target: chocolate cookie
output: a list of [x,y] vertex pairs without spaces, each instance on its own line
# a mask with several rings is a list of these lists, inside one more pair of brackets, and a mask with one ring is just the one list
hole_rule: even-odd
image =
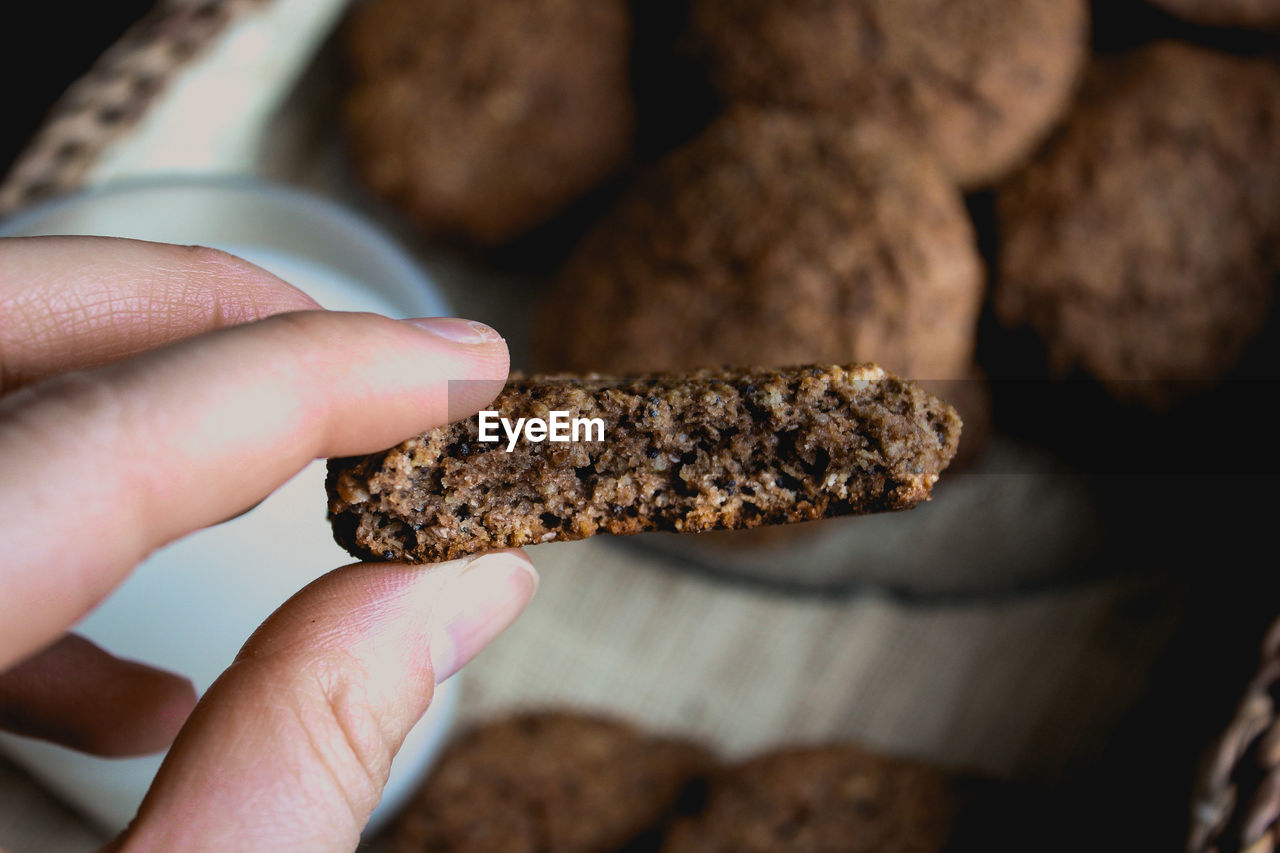
[[693,0],[691,25],[707,59],[713,84],[729,100],[825,111],[852,122],[873,116],[924,142],[935,152],[952,178],[967,188],[989,184],[1023,161],[1065,111],[1088,49],[1088,14],[1086,0]]
[[1099,60],[1090,73],[1078,105],[1060,135],[998,194],[999,270],[994,306],[1005,325],[1030,325],[1043,337],[1055,370],[1079,367],[1098,378],[1118,397],[1162,408],[1188,391],[1189,385],[1213,380],[1231,368],[1264,322],[1276,273],[1280,198],[1280,72],[1269,60],[1232,57],[1184,44],[1163,42],[1120,56]]
[[401,820],[395,846],[400,853],[612,853],[661,822],[689,783],[709,770],[713,760],[706,750],[690,744],[646,736],[621,723],[602,718],[559,712],[542,712],[480,726],[449,748]]
[[850,129],[840,124],[782,112],[744,108],[731,111],[690,144],[667,157],[599,222],[574,254],[543,301],[536,332],[537,364],[543,370],[624,372],[679,369],[724,363],[772,365],[874,361],[909,379],[951,379],[969,375],[983,282],[972,226],[957,190],[929,156],[877,126]]
[[1280,3],[1275,0],[1149,0],[1155,5],[1190,22],[1210,26],[1274,29],[1280,26]]
[[662,853],[889,853],[936,853],[947,846],[961,801],[948,776],[923,764],[876,755],[852,746],[825,746],[787,750],[759,757],[726,771],[712,779],[706,811],[696,818],[675,824]]
[[[378,455],[331,460],[328,481],[330,514],[336,540],[356,556],[430,563],[489,549],[582,538],[600,533],[631,534],[652,530],[687,532],[739,528],[907,508],[925,499],[956,450],[962,424],[953,409],[914,386],[866,366],[777,369],[709,369],[688,374],[612,379],[594,376],[514,379],[492,406],[507,423],[490,442],[481,431],[484,414],[426,433]],[[554,412],[561,412],[564,441],[551,441],[554,432],[508,437],[522,418],[538,418],[555,430]]]
[[501,244],[544,222],[613,173],[628,157],[634,128],[634,108],[629,91],[628,60],[631,24],[625,0],[375,0],[356,8],[347,36],[354,81],[344,109],[354,165],[372,188],[406,210],[429,233],[458,237],[482,245]]

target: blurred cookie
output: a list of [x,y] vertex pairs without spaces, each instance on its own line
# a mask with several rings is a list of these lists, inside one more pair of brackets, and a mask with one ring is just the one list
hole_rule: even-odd
[[646,736],[626,725],[602,718],[564,712],[537,712],[478,726],[448,749],[401,820],[394,848],[402,853],[534,853],[611,853],[654,827],[673,808],[687,784],[710,769],[713,760],[707,751],[694,745]]
[[998,194],[999,265],[995,304],[998,316],[1007,326],[1030,325],[1044,339],[1053,368],[1061,373],[1077,366],[1102,381],[1114,395],[1159,409],[1230,369],[1265,320],[1277,268],[1277,229],[1280,213],[1280,72],[1269,60],[1236,58],[1184,44],[1165,41],[1122,56],[1099,60],[1090,73],[1078,105],[1059,136]]
[[913,381],[968,376],[983,283],[971,222],[954,186],[930,157],[874,125],[855,128],[781,112],[742,108],[729,112],[691,143],[666,158],[599,221],[573,255],[544,299],[536,332],[536,359],[541,369],[625,373],[726,364],[772,366],[873,360]]
[[855,122],[872,115],[930,146],[954,180],[967,188],[989,184],[1023,161],[1065,111],[1088,50],[1088,12],[1085,0],[693,0],[691,23],[695,40],[706,57],[713,84],[726,99],[824,111]]
[[1280,3],[1275,0],[1149,0],[1155,5],[1170,13],[1196,24],[1214,26],[1269,29],[1280,27]]
[[483,246],[503,243],[544,222],[610,176],[628,158],[634,129],[634,108],[629,90],[628,67],[631,24],[625,0],[375,0],[356,8],[348,33],[348,52],[355,81],[345,103],[346,126],[355,167],[372,188],[404,209],[428,233],[457,237]]
[[676,824],[668,838],[662,853],[825,853],[830,850],[851,853],[933,853],[944,849],[955,825],[960,798],[946,775],[922,764],[875,755],[852,746],[824,746],[780,751],[728,769],[713,779],[706,810],[698,817]]

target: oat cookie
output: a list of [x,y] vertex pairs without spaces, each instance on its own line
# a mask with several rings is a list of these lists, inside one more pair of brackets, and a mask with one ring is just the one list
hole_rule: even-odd
[[625,724],[604,718],[564,712],[539,712],[486,724],[471,731],[446,751],[416,799],[407,808],[398,829],[395,848],[400,853],[613,853],[663,820],[689,783],[709,770],[714,760],[706,750],[691,744],[644,735]]
[[1055,141],[998,193],[997,208],[1000,246],[995,304],[999,318],[1008,326],[1030,325],[1044,339],[1053,367],[1060,372],[1078,367],[1102,381],[1116,396],[1160,409],[1187,392],[1187,383],[1209,382],[1229,370],[1264,322],[1278,266],[1280,200],[1280,70],[1268,60],[1239,58],[1180,43],[1162,42],[1125,55],[1100,59],[1091,71],[1076,109]]
[[959,810],[960,798],[946,775],[923,764],[880,756],[853,746],[834,745],[783,750],[747,761],[713,778],[706,810],[698,817],[675,824],[662,853],[896,853],[937,853],[946,847]]
[[950,175],[966,189],[989,184],[1026,158],[1065,111],[1087,53],[1088,15],[1086,0],[693,0],[692,26],[707,58],[713,83],[727,99],[822,111],[852,122],[875,117],[924,142],[938,157]]
[[375,0],[357,7],[346,35],[354,82],[343,110],[352,156],[358,172],[374,190],[404,209],[429,234],[453,237],[481,245],[502,244],[543,223],[612,174],[628,158],[634,130],[634,107],[629,89],[628,62],[631,26],[626,0]]
[[740,528],[907,508],[928,499],[933,485],[956,451],[962,423],[953,409],[910,383],[891,377],[873,365],[790,368],[786,370],[710,369],[689,373],[617,379],[589,375],[514,379],[490,407],[513,424],[522,416],[551,421],[551,411],[601,422],[604,440],[483,442],[478,415],[432,431],[372,456],[330,460],[328,481],[330,517],[337,542],[361,558],[433,563],[491,549],[582,538],[600,533],[631,534],[652,530],[687,532]]
[[958,193],[930,156],[879,127],[848,128],[806,116],[747,108],[734,110],[644,178],[593,228],[544,297],[536,330],[536,362],[540,370],[623,372],[682,369],[712,364],[776,365],[873,361],[910,380],[952,379],[969,375],[984,281],[972,226]]

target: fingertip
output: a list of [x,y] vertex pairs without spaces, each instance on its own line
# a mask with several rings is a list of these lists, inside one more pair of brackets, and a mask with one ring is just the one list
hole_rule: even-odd
[[144,717],[140,717],[112,731],[93,731],[93,737],[82,742],[67,742],[68,746],[90,754],[105,758],[124,758],[151,755],[164,751],[172,745],[198,701],[194,688],[188,680],[183,688],[166,691],[146,698],[149,704]]
[[475,557],[464,565],[457,576],[443,592],[441,600],[436,607],[430,653],[436,684],[441,683],[462,668],[510,626],[524,611],[535,595],[539,584],[539,575],[523,551],[497,551]]
[[198,702],[198,692],[191,680],[172,673],[165,673],[170,677],[164,685],[156,684],[156,695],[153,700],[151,743],[148,752],[157,752],[168,748],[173,742]]
[[460,318],[446,317],[408,318],[402,322],[430,336],[433,340],[459,353],[468,363],[467,375],[448,379],[446,417],[451,422],[471,416],[493,401],[505,387],[510,368],[510,357],[507,342],[498,331],[481,322]]
[[505,347],[505,339],[493,328],[477,321],[451,317],[428,317],[424,318],[410,318],[402,321],[450,343],[469,345],[481,345],[488,346],[501,342]]
[[535,595],[540,584],[540,574],[525,550],[521,548],[508,548],[487,552],[472,559],[491,559],[504,560],[510,563],[513,568],[519,568],[524,571],[531,586],[530,599]]
[[70,741],[67,745],[87,753],[107,758],[123,758],[150,755],[169,749],[199,700],[193,683],[182,675],[129,661],[120,661],[115,677],[123,694],[113,699],[110,712],[99,711],[105,723],[81,729],[81,742]]
[[94,755],[116,757],[143,755],[160,751],[170,746],[198,700],[193,683],[183,676],[136,661],[119,658],[77,635],[68,635],[0,675],[0,726],[16,733],[47,740]]
[[[18,653],[38,647],[97,602],[142,556],[184,534],[219,521],[266,496],[316,458],[374,453],[482,409],[500,393],[508,371],[507,345],[487,327],[456,319],[430,325],[487,341],[469,345],[383,316],[300,310],[214,331],[99,369],[66,374],[35,386],[28,398],[5,397],[0,406],[15,414],[0,432],[0,452],[15,478],[32,484],[21,496],[10,496],[6,532],[18,558],[0,566],[7,595],[0,598],[0,633]],[[74,507],[81,526],[98,532],[91,538],[57,536],[60,514],[22,511],[40,505]],[[56,586],[69,590],[51,606],[34,612],[30,605]]]
[[[274,837],[299,846],[353,846],[378,798],[395,753],[432,698],[435,684],[465,663],[517,617],[537,589],[537,574],[522,550],[506,550],[430,566],[360,563],[333,571],[309,585],[283,605],[251,639],[239,658],[207,692],[171,751],[128,834],[132,841],[185,850],[192,839],[234,847],[245,842],[246,827],[260,827],[265,814]],[[270,749],[276,760],[262,762],[263,749]]]
[[446,418],[449,423],[462,420],[476,414],[494,401],[505,387],[507,370],[503,367],[500,377],[495,365],[495,376],[483,379],[470,379],[448,380]]

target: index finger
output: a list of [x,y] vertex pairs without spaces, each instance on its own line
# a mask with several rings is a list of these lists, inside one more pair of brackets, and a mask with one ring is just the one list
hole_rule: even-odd
[[102,368],[65,374],[0,398],[0,539],[7,555],[0,571],[0,667],[41,646],[85,613],[152,550],[194,529],[212,524],[258,501],[316,457],[372,452],[485,405],[501,390],[509,366],[505,343],[488,327],[460,320],[395,321],[380,316],[317,311],[289,313],[199,336]]
[[307,294],[243,259],[215,249],[113,238],[56,236],[0,239],[0,394],[65,371],[95,367],[222,326],[248,322],[281,312],[320,308]]

